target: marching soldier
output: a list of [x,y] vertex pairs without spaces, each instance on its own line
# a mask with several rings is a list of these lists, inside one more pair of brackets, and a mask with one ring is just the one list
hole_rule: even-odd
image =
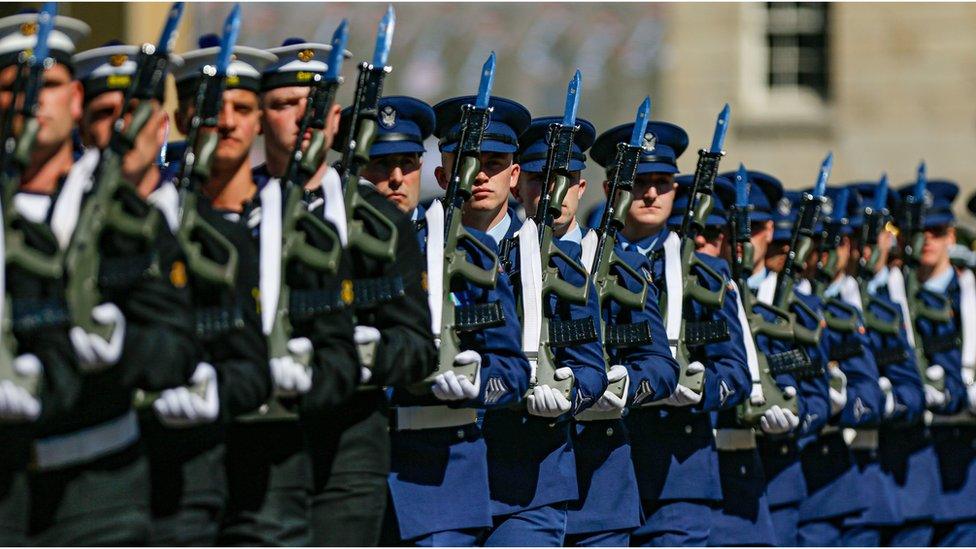
[[[145,242],[108,230],[98,235],[99,268],[95,285],[103,302],[89,311],[97,331],[108,333],[107,337],[77,326],[70,328],[71,343],[77,358],[78,391],[49,422],[38,424],[34,445],[35,465],[31,472],[30,535],[35,544],[144,544],[149,528],[149,488],[136,415],[132,408],[132,390],[138,388],[156,391],[186,383],[195,369],[195,346],[191,338],[189,295],[182,278],[172,275],[183,271],[174,241],[160,218],[152,229],[156,237]],[[46,70],[38,115],[43,124],[21,183],[24,216],[49,223],[60,246],[71,252],[79,235],[90,197],[83,196],[99,160],[98,151],[90,151],[74,162],[72,131],[82,114],[83,88],[74,78],[74,67],[70,59],[74,40],[87,33],[87,24],[61,17],[48,41],[56,63]],[[6,21],[20,33],[7,35],[14,48],[34,39],[36,15],[20,15]],[[118,198],[128,213],[150,223],[152,207],[124,188]],[[127,154],[122,163],[137,164],[150,145]],[[4,70],[12,82],[17,67],[8,64]],[[50,296],[54,303],[64,303],[64,297]],[[69,277],[75,266],[69,263]]]
[[[387,478],[390,468],[388,403],[381,386],[402,386],[421,380],[433,365],[436,354],[430,332],[429,312],[422,283],[425,266],[415,239],[413,223],[369,185],[359,184],[356,190],[362,198],[397,226],[397,247],[393,261],[382,261],[357,253],[350,254],[349,268],[356,295],[353,305],[357,338],[366,332],[376,344],[373,365],[359,380],[369,384],[337,407],[327,407],[303,418],[305,444],[311,457],[311,540],[314,545],[375,545],[378,541],[387,502]],[[299,38],[287,40],[283,46],[270,50],[280,57],[279,62],[265,69],[262,113],[267,163],[254,169],[256,176],[282,177],[287,166],[312,82],[308,75],[325,73],[324,58],[332,46],[310,43]],[[341,209],[341,223],[345,222],[336,170],[324,163],[305,187],[325,200],[310,203],[312,215],[325,216],[325,210]],[[335,140],[341,109],[336,103],[330,107],[325,122],[325,147],[340,148],[348,143]],[[322,354],[331,362],[335,358],[328,354]]]
[[[775,545],[775,536],[767,498],[764,489],[765,479],[753,431],[739,424],[734,409],[714,413],[713,420],[716,426],[716,438],[722,495],[722,501],[713,510],[708,546],[755,545]],[[732,204],[735,190],[728,178],[718,177],[715,181],[712,213],[705,219],[705,232],[696,239],[697,252],[728,261],[732,258],[729,241],[727,204]],[[678,190],[669,224],[670,229],[679,231],[688,203],[693,177],[686,175],[677,177]],[[789,431],[799,423],[799,419],[788,410],[771,410],[764,415],[768,432],[779,433]],[[748,360],[754,361],[756,345],[736,288],[737,305],[743,312],[736,317],[743,335],[742,346]],[[727,264],[722,263],[722,275],[732,279]],[[759,366],[750,364],[750,371]]]
[[[825,371],[826,353],[822,346],[782,341],[763,336],[757,338],[757,351],[791,360],[794,376],[777,376],[777,383],[784,387],[795,386],[797,391],[799,425],[792,429],[764,429],[757,441],[765,478],[765,493],[768,500],[777,546],[798,546],[799,505],[807,491],[799,458],[799,440],[806,441],[825,424],[829,416],[828,379]],[[747,175],[754,189],[749,193],[750,217],[753,222],[751,242],[754,248],[752,274],[746,282],[760,303],[772,304],[778,278],[784,267],[797,217],[793,204],[800,199],[797,193],[784,192],[780,180],[766,173],[749,169]],[[794,288],[789,310],[795,317],[795,322],[804,328],[813,331],[819,328],[823,322],[819,300],[813,296],[801,294]]]
[[[963,349],[971,349],[969,339],[972,334],[970,310],[962,306],[966,282],[951,265],[949,250],[955,239],[952,203],[958,193],[958,186],[948,180],[928,181],[923,206],[922,227],[910,227],[905,222],[905,238],[910,238],[912,231],[923,230],[924,241],[916,271],[921,287],[916,296],[906,294],[910,258],[905,258],[903,283],[895,292],[901,302],[916,300],[931,310],[945,310],[947,297],[951,314],[941,318],[916,314],[912,326],[915,345],[921,345],[930,370],[938,367],[941,372],[926,371],[925,389],[927,407],[934,415],[931,421],[930,431],[939,462],[940,478],[933,520],[935,527],[932,544],[943,546],[962,546],[976,543],[974,511],[967,503],[976,489],[976,477],[972,474],[974,461],[972,451],[976,431],[966,410],[971,408],[971,397],[967,393],[967,379],[963,379],[963,365],[970,361],[972,357],[963,357]],[[904,215],[909,212],[908,202],[918,200],[916,184],[900,190]],[[945,388],[933,387],[930,381],[939,377],[942,373]]]
[[[699,394],[679,385],[672,395],[658,405],[631,410],[626,419],[632,437],[633,455],[645,522],[632,534],[631,544],[641,546],[706,545],[709,535],[712,510],[721,498],[717,455],[709,412],[735,406],[748,395],[751,386],[734,299],[726,298],[721,308],[686,311],[688,322],[704,321],[720,324],[728,337],[699,346],[688,368],[704,375],[704,390]],[[650,259],[655,280],[666,285],[667,314],[668,338],[674,345],[677,339],[676,317],[681,314],[680,276],[679,239],[666,226],[672,211],[676,187],[677,159],[688,145],[688,135],[678,126],[664,122],[649,122],[645,134],[644,147],[633,192],[634,197],[622,235],[625,249],[634,249]],[[626,124],[607,131],[596,140],[590,156],[602,166],[609,167],[617,144],[629,138],[633,124]],[[717,281],[702,276],[701,283],[714,292]],[[718,267],[720,260],[701,255],[702,262]]]
[[[487,451],[474,408],[497,408],[518,402],[528,385],[529,365],[520,348],[520,332],[513,293],[505,277],[499,277],[494,288],[482,288],[470,283],[457,284],[450,296],[465,305],[500,305],[501,316],[494,319],[484,318],[488,325],[479,330],[475,325],[460,328],[462,351],[454,361],[471,360],[481,363],[474,380],[449,370],[434,377],[430,395],[418,396],[404,389],[393,389],[392,454],[389,484],[392,507],[389,511],[396,538],[384,541],[384,545],[402,542],[419,546],[475,546],[491,525]],[[421,250],[428,254],[428,232],[444,228],[428,226],[424,208],[419,206],[423,144],[433,131],[436,116],[429,105],[411,97],[389,96],[379,100],[379,137],[370,151],[371,161],[363,173],[376,189],[414,221]],[[487,269],[493,260],[477,247],[464,244],[469,262]],[[467,229],[492,250],[496,245],[486,234]],[[348,109],[343,114],[342,135],[348,131]],[[441,267],[428,259],[428,269]],[[441,479],[434,484],[425,479]]]

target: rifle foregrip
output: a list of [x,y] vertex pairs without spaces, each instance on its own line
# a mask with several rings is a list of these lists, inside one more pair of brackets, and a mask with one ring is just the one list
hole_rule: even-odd
[[40,251],[28,245],[22,232],[13,230],[8,222],[4,235],[5,241],[5,258],[6,264],[16,266],[35,276],[48,279],[55,279],[63,276],[63,254],[55,243],[54,252],[48,253]]
[[311,136],[309,144],[306,150],[304,151],[300,165],[301,172],[311,175],[315,173],[321,164],[325,153],[325,134],[323,130],[316,129],[311,132]]

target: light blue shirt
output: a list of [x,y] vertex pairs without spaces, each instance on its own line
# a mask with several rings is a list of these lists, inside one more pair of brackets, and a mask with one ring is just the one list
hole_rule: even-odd
[[581,245],[583,234],[580,225],[575,219],[571,222],[573,223],[573,228],[569,230],[566,234],[558,239],[562,241],[572,242],[578,245]]
[[869,294],[873,296],[876,295],[879,289],[887,286],[890,272],[889,267],[884,266],[879,272],[875,273],[871,280],[867,284],[867,290]]
[[937,276],[931,278],[923,284],[925,289],[937,294],[945,294],[952,280],[955,273],[954,268],[950,266],[945,272]]
[[511,225],[511,220],[510,216],[506,214],[503,217],[501,221],[494,226],[489,228],[486,232],[495,242],[499,246],[504,239]]
[[758,290],[762,283],[768,275],[768,271],[764,266],[759,270],[755,271],[747,280],[747,285],[749,289],[754,290]]

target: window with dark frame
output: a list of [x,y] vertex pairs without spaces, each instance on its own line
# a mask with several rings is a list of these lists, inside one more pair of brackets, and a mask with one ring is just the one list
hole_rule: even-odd
[[766,6],[767,16],[766,37],[768,50],[767,84],[771,89],[782,88],[807,88],[825,100],[829,98],[829,4],[808,2],[768,2]]

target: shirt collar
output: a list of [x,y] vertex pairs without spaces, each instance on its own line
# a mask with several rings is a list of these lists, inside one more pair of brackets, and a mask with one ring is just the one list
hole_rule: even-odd
[[621,235],[620,236],[625,245],[625,249],[636,250],[643,255],[647,256],[650,251],[658,249],[662,247],[669,234],[668,228],[664,228],[656,234],[647,236],[632,242]]
[[768,271],[763,265],[759,270],[755,271],[747,280],[747,286],[753,290],[757,290],[768,275]]
[[876,273],[867,284],[867,290],[869,294],[873,296],[876,295],[879,289],[887,286],[890,271],[888,266],[883,266],[881,270]]
[[832,298],[837,297],[840,293],[843,286],[845,282],[845,278],[841,276],[841,278],[832,282],[824,291],[824,296],[827,298]]
[[486,231],[488,235],[492,237],[496,244],[499,245],[505,239],[511,224],[511,220],[510,216],[506,214],[498,223]]
[[576,244],[581,245],[582,238],[583,236],[581,228],[575,218],[571,221],[572,225],[572,228],[568,230],[566,234],[558,239],[567,242],[572,242]]
[[419,207],[413,210],[411,214],[411,220],[416,222],[419,218]]
[[945,294],[955,274],[955,269],[951,266],[943,272],[943,273],[929,279],[923,285],[925,289],[938,294]]

